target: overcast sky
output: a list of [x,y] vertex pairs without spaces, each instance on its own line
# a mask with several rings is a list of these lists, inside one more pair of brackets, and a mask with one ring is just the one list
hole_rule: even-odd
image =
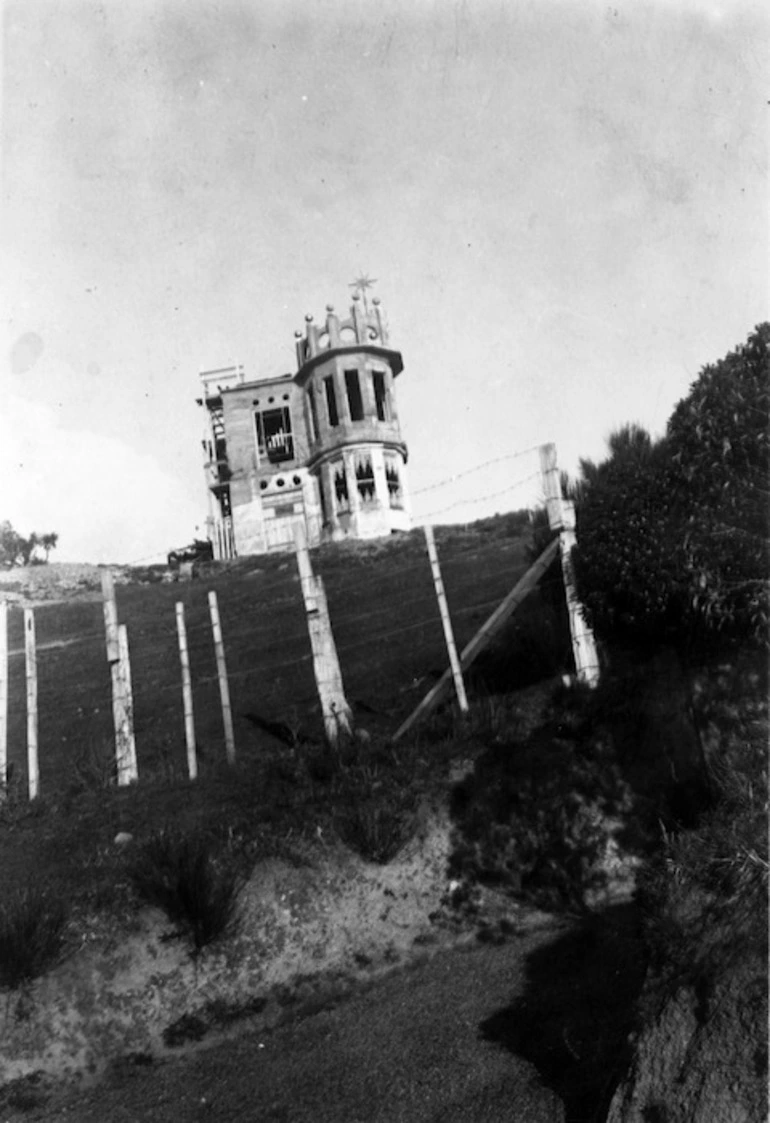
[[[344,311],[356,275],[373,276],[406,367],[397,384],[416,516],[458,522],[533,502],[536,456],[511,454],[554,440],[562,466],[573,471],[579,457],[601,458],[608,433],[631,420],[658,432],[703,365],[722,357],[768,315],[768,18],[764,4],[699,0],[567,0],[5,0],[2,47],[2,418],[0,422],[0,514],[22,531],[59,531],[58,560],[131,561],[163,555],[203,531],[206,506],[200,447],[199,370],[239,360],[250,378],[294,370],[293,332],[330,302]],[[469,471],[452,485],[431,485]]]

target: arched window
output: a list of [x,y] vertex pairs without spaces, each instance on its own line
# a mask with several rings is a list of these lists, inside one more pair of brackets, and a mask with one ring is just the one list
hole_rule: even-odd
[[389,503],[392,508],[399,509],[403,507],[403,498],[400,478],[397,461],[391,458],[387,458],[386,461],[385,473],[389,499]]
[[357,486],[359,494],[364,503],[371,502],[375,499],[375,484],[374,473],[371,458],[362,456],[357,460],[356,469],[356,474]]
[[335,467],[333,479],[337,510],[340,513],[345,513],[349,511],[350,507],[347,480],[344,464],[340,462]]

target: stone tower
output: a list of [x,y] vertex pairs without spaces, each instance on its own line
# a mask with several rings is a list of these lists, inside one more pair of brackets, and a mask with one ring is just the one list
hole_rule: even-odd
[[308,467],[318,481],[324,538],[335,540],[347,537],[371,538],[410,528],[410,510],[405,468],[408,452],[400,434],[394,385],[404,366],[400,353],[390,348],[386,324],[378,298],[373,299],[371,311],[359,292],[354,295],[348,319],[339,319],[332,306],[327,306],[325,324],[320,328],[307,316],[305,333],[297,333],[296,345],[298,369],[295,379],[304,396],[309,445]]
[[208,424],[204,447],[210,508],[209,533],[217,557],[293,549],[295,522],[303,520],[309,543],[378,537],[411,527],[406,471],[407,450],[400,431],[393,383],[404,367],[400,353],[391,349],[379,299],[374,299],[370,308],[363,291],[354,294],[349,317],[341,320],[328,305],[324,326],[315,326],[312,315],[306,317],[305,331],[295,333],[297,373],[248,381],[241,366],[201,373]]

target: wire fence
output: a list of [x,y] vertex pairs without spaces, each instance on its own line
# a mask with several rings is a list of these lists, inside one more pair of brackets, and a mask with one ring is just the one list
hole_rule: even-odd
[[[133,721],[140,777],[161,771],[182,775],[186,766],[180,654],[175,605],[184,605],[197,747],[203,768],[224,761],[222,709],[208,600],[210,590],[217,592],[238,754],[264,752],[264,725],[278,721],[313,738],[321,735],[321,719],[306,612],[294,557],[278,554],[241,559],[221,573],[213,568],[209,579],[116,585],[118,619],[127,629],[132,683]],[[358,543],[349,550],[315,552],[312,564],[325,583],[333,632],[347,697],[356,715],[392,731],[448,663],[440,613],[423,535],[414,533],[401,539]],[[38,697],[37,733],[41,795],[70,790],[83,776],[108,767],[114,753],[112,675],[107,660],[103,606],[94,589],[92,600],[42,604],[34,608]],[[495,527],[491,539],[457,526],[443,527],[436,538],[457,646],[461,648],[528,567],[524,535],[528,515],[522,511]],[[8,780],[23,789],[29,778],[24,619],[21,607],[8,608],[7,767]]]

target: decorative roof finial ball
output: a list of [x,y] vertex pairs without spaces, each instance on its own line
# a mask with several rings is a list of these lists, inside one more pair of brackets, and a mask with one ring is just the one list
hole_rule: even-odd
[[306,314],[305,319],[306,323],[311,323],[313,320],[313,315],[311,314]]
[[380,298],[376,296],[372,298],[372,301],[374,305],[379,305],[380,303]]
[[301,330],[295,330],[294,334],[295,338],[300,339],[302,338],[303,334]]
[[356,292],[357,293],[354,293],[352,297],[353,301],[359,301],[361,298],[360,293]]
[[331,314],[334,310],[334,305],[332,304],[327,304],[326,307],[326,311]]

